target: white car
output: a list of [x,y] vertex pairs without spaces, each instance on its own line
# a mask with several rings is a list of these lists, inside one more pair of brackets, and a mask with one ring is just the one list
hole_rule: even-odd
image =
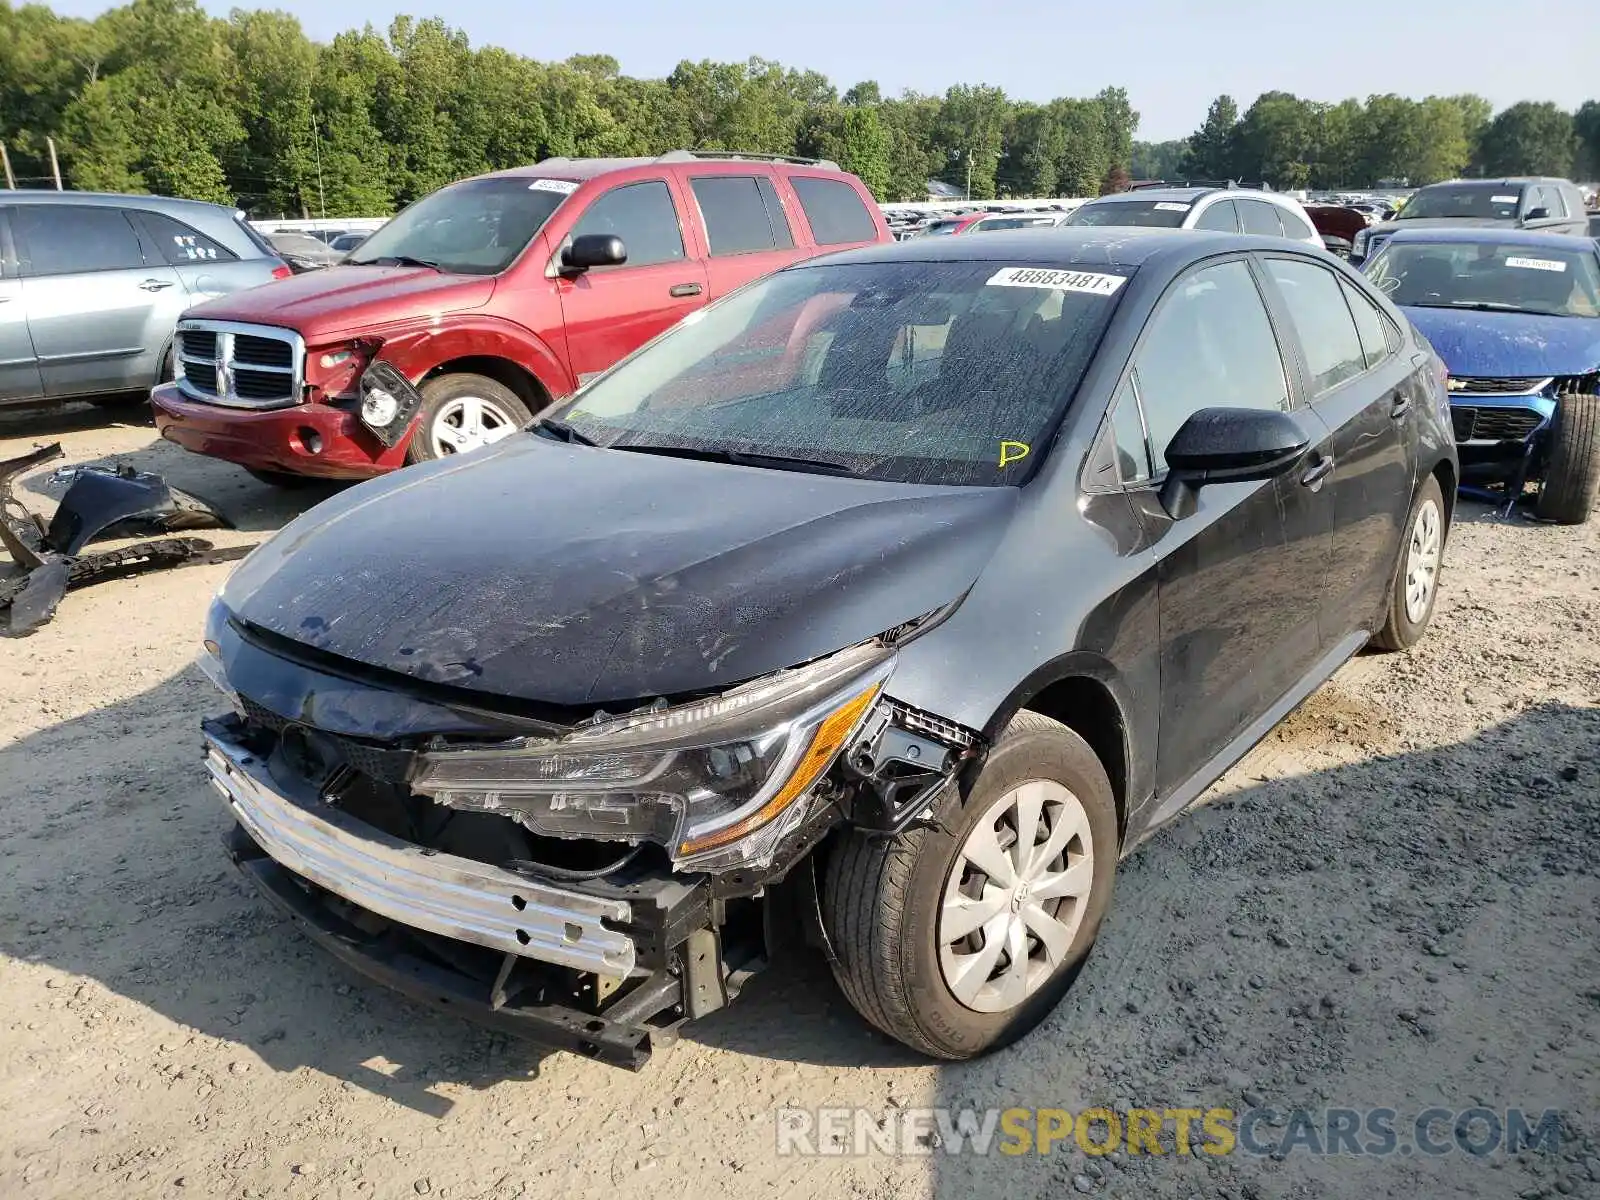
[[1063,224],[1070,226],[1133,226],[1216,230],[1280,237],[1322,249],[1323,242],[1301,204],[1288,194],[1251,188],[1198,186],[1140,189],[1104,196],[1078,207]]

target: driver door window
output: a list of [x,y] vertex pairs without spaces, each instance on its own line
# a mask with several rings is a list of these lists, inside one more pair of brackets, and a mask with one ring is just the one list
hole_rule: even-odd
[[1224,406],[1288,411],[1290,398],[1283,361],[1262,298],[1248,265],[1237,260],[1199,269],[1175,283],[1162,301],[1135,356],[1136,385],[1148,430],[1153,474],[1166,470],[1165,449],[1183,422],[1200,408]]
[[686,255],[677,213],[667,184],[659,180],[619,186],[603,194],[591,204],[572,230],[572,237],[595,234],[621,237],[627,252],[627,261],[618,267],[602,269],[617,270],[683,260]]

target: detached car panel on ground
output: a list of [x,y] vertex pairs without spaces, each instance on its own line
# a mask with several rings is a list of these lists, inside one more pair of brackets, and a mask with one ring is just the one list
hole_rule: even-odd
[[1280,239],[1120,229],[996,233],[856,251],[786,269],[706,310],[498,447],[355,488],[293,522],[238,570],[212,608],[203,663],[236,710],[207,728],[212,776],[240,820],[234,860],[322,943],[376,978],[534,1038],[633,1066],[681,1023],[727,1004],[749,974],[798,937],[820,948],[865,1018],[927,1055],[963,1059],[1030,1030],[1069,986],[1095,938],[1119,857],[1198,794],[1364,643],[1409,647],[1431,616],[1457,472],[1440,363],[1398,314],[1353,271]]

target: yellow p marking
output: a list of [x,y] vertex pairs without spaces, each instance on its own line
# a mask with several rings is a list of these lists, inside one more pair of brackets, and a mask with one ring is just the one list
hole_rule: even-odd
[[1003,468],[1028,456],[1031,447],[1026,443],[1015,441],[1000,441],[1000,448],[999,467]]

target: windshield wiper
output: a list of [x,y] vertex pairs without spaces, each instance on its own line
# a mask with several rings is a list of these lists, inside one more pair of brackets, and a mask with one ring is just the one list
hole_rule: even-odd
[[665,445],[642,443],[618,443],[608,447],[612,449],[699,460],[839,476],[855,476],[861,472],[843,461],[779,455],[723,449],[711,449],[677,445]]
[[436,262],[407,255],[385,255],[369,259],[353,259],[347,260],[349,265],[385,265],[419,267],[431,269],[442,272],[443,268]]
[[546,417],[536,422],[535,428],[545,431],[568,443],[594,447],[596,442],[569,424],[554,418]]

